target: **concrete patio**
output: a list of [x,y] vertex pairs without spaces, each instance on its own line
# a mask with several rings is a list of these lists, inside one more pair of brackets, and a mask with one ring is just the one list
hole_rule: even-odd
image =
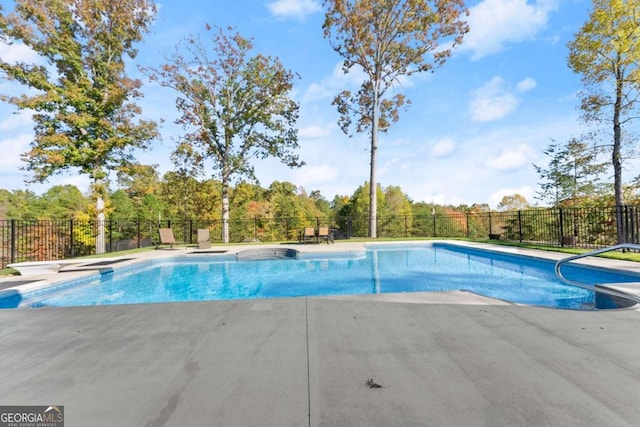
[[[0,405],[64,404],[67,425],[118,426],[584,426],[635,426],[640,424],[640,312],[633,310],[582,312],[498,304],[472,296],[467,302],[464,295],[455,295],[459,303],[434,302],[418,294],[415,301],[397,302],[394,296],[315,298],[6,310],[1,310]],[[369,378],[382,388],[370,388],[366,383]]]
[[[233,301],[0,310],[0,405],[64,405],[67,425],[106,426],[634,426],[640,425],[640,312],[636,309],[589,311],[571,311],[514,305],[464,292],[449,292]],[[371,389],[368,379],[382,387]]]

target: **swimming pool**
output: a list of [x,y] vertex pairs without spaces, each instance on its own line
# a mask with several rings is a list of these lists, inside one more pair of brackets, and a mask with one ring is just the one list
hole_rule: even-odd
[[[555,277],[553,261],[494,252],[446,244],[434,244],[416,245],[371,245],[363,252],[299,254],[298,258],[279,260],[239,261],[233,256],[179,256],[164,260],[148,261],[139,265],[21,295],[0,299],[0,307],[17,307],[72,306],[216,300],[407,292],[464,290],[486,296],[516,303],[570,309],[593,309],[596,303],[593,291],[564,284]],[[627,282],[640,281],[639,276],[568,265],[564,271],[567,278],[591,284],[609,282]]]

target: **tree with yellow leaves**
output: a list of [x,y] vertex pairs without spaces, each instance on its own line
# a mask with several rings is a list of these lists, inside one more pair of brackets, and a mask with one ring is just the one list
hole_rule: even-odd
[[[141,96],[139,80],[127,77],[125,70],[126,57],[135,58],[137,51],[133,45],[140,41],[155,17],[156,9],[151,0],[15,0],[15,11],[7,12],[0,5],[0,40],[9,43],[21,43],[36,53],[39,59],[37,63],[11,62],[0,59],[0,70],[6,79],[17,82],[33,90],[21,96],[1,96],[20,110],[34,111],[35,135],[29,151],[22,155],[27,170],[33,173],[33,181],[44,182],[52,175],[70,169],[89,175],[96,204],[98,228],[102,224],[104,217],[105,180],[110,169],[124,166],[132,162],[132,149],[146,147],[157,134],[156,123],[135,119],[142,111],[133,101]],[[95,251],[103,252],[105,247],[99,236]]]
[[[568,62],[570,67],[575,73],[580,74],[584,88],[581,94],[581,108],[588,123],[610,122],[612,133],[611,156],[614,173],[615,204],[619,207],[624,205],[622,175],[622,148],[624,137],[624,127],[633,119],[639,94],[640,72],[638,65],[640,58],[640,0],[593,0],[593,9],[588,20],[568,45],[569,51]],[[625,242],[625,233],[620,209],[618,209],[618,243]]]

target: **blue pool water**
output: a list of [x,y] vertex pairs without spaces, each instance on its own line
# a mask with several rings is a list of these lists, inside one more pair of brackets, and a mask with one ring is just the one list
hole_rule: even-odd
[[[561,283],[553,272],[554,262],[444,244],[428,245],[375,245],[363,253],[353,253],[301,255],[298,259],[249,261],[237,261],[233,258],[222,256],[184,256],[162,261],[153,261],[88,279],[60,285],[52,289],[0,299],[0,307],[84,306],[89,305],[118,304],[308,296],[430,291],[468,290],[482,295],[517,303],[571,309],[593,309],[595,302],[594,292]],[[590,283],[621,282],[640,281],[639,276],[622,274],[568,265],[563,271],[569,279]]]

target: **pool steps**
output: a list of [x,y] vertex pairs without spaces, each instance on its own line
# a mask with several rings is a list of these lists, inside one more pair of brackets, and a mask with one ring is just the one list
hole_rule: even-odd
[[593,256],[612,251],[623,249],[631,249],[640,251],[640,244],[623,243],[609,247],[595,250],[587,253],[571,256],[558,261],[555,265],[555,273],[557,277],[565,283],[575,286],[591,290],[596,292],[596,306],[600,308],[606,308],[602,306],[612,304],[620,308],[626,308],[640,303],[640,282],[630,283],[606,283],[591,285],[571,280],[564,277],[562,273],[562,265],[572,261]]
[[255,260],[286,259],[290,258],[295,260],[298,256],[299,251],[291,248],[259,248],[255,249],[249,249],[237,252],[235,258],[239,261]]

